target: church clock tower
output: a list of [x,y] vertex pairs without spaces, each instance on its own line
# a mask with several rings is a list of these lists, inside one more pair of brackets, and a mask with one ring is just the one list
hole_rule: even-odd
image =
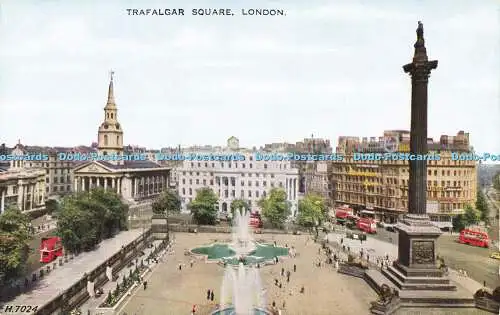
[[98,133],[98,150],[100,155],[106,155],[115,154],[119,155],[123,154],[123,130],[117,119],[117,107],[115,102],[114,93],[113,78],[114,72],[111,70],[110,76],[110,80],[108,92],[108,97],[106,106],[104,108],[104,122],[99,126]]

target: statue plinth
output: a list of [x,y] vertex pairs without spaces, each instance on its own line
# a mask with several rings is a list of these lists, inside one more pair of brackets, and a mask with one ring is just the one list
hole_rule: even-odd
[[410,290],[414,291],[427,290],[452,291],[456,290],[456,287],[450,283],[449,279],[445,276],[443,271],[437,267],[436,260],[436,242],[438,238],[442,233],[438,227],[434,226],[427,215],[423,214],[408,214],[395,226],[398,231],[398,260],[393,263],[393,265],[383,270],[383,274],[388,278],[401,290]]

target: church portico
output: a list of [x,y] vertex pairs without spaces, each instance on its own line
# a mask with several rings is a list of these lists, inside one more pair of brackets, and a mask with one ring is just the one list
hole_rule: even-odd
[[97,188],[101,188],[105,190],[113,191],[120,195],[126,199],[132,199],[136,201],[153,198],[159,194],[168,187],[170,173],[169,169],[157,166],[155,162],[150,162],[154,168],[142,169],[114,169],[111,167],[106,167],[100,162],[91,162],[75,169],[74,188],[75,192],[82,192]]
[[[100,161],[94,161],[83,164],[74,169],[74,192],[82,192],[97,188],[116,192],[123,198],[132,202],[154,198],[169,186],[170,168],[164,167],[153,161],[140,159],[140,154],[137,160],[123,159]],[[108,96],[106,104],[104,108],[104,120],[101,124],[98,130],[98,152],[99,156],[123,156],[123,129],[118,121],[118,110],[115,102],[113,80],[113,73],[112,71],[108,91]]]

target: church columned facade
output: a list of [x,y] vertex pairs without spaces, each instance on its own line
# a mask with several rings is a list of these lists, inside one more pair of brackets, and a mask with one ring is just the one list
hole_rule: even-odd
[[109,83],[107,104],[104,108],[104,119],[98,130],[98,154],[100,158],[79,166],[74,169],[74,192],[88,191],[93,188],[99,187],[114,190],[125,199],[132,202],[153,198],[169,187],[170,173],[170,168],[162,166],[155,162],[150,160],[135,159],[100,159],[109,156],[124,156],[123,137],[123,131],[122,127],[118,121],[118,111],[115,100],[114,93],[114,89],[113,72]]

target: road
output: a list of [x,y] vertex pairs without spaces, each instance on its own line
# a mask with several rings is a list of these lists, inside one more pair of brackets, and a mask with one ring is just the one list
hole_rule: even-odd
[[[437,245],[437,255],[443,257],[447,265],[453,269],[462,269],[466,271],[471,278],[481,283],[485,280],[488,287],[493,288],[500,286],[499,267],[500,261],[489,258],[490,253],[495,249],[488,249],[461,244],[455,241],[459,236],[455,234],[444,233],[438,240]],[[376,235],[369,236],[380,240],[397,244],[397,233],[389,232],[379,228]]]
[[[35,229],[35,234],[32,239],[29,243],[30,253],[27,264],[27,275],[34,271],[40,268],[43,264],[39,262],[40,258],[39,248],[42,237],[45,237],[54,235],[57,222],[54,220],[48,219],[44,216],[32,221],[32,225]],[[38,226],[41,226],[39,231]]]
[[498,194],[495,189],[490,187],[490,188],[485,189],[484,194],[489,205],[490,223],[489,235],[492,240],[496,243],[498,248],[498,243],[500,235],[499,236],[500,231],[499,226],[500,228],[500,222],[498,218],[499,212],[500,212],[498,198]]

